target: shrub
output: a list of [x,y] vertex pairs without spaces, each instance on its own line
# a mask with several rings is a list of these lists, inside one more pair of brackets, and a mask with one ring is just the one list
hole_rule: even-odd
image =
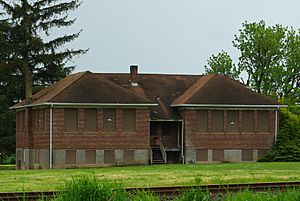
[[258,161],[300,161],[300,118],[299,107],[295,106],[294,107],[290,107],[286,109],[280,109],[280,121],[279,130],[276,143],[270,151],[262,158]]

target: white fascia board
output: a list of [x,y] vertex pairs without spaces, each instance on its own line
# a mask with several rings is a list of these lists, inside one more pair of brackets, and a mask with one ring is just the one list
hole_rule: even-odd
[[288,106],[286,105],[248,105],[226,104],[174,104],[170,106],[173,107],[182,107],[203,108],[285,108]]
[[46,103],[32,104],[21,106],[15,106],[8,108],[11,109],[20,109],[30,107],[48,106],[57,107],[149,107],[158,106],[158,104],[153,103],[146,104],[148,103],[143,104],[137,103],[131,103],[127,104],[123,103],[60,103],[44,102]]

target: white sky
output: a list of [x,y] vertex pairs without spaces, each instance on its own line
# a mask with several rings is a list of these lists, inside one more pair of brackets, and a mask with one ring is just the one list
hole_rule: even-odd
[[[171,73],[200,74],[204,72],[204,66],[207,60],[212,54],[216,54],[222,50],[227,51],[236,60],[238,53],[233,47],[232,41],[244,22],[257,22],[263,19],[269,26],[277,23],[297,29],[300,27],[300,0],[294,0],[188,0],[83,0],[82,6],[71,15],[76,16],[77,22],[67,33],[83,29],[81,36],[76,41],[71,43],[69,47],[82,48],[91,48],[88,53],[73,60],[76,67],[76,72],[88,70],[95,72],[129,72],[129,64],[139,64],[139,72],[148,73]],[[65,34],[66,30],[59,32]]]

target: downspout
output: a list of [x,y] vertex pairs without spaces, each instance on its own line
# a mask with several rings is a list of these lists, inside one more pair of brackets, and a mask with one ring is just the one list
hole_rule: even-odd
[[50,136],[49,143],[49,169],[52,169],[53,167],[52,161],[53,161],[52,155],[53,149],[52,151],[53,147],[52,149],[53,133],[53,106],[51,103],[50,107],[49,124],[49,138]]
[[184,120],[182,120],[181,123],[182,123],[181,134],[181,151],[182,163],[184,164],[185,163],[184,150]]
[[275,136],[274,134],[275,139],[274,144],[276,144],[277,137],[278,127],[278,110],[276,110],[275,113]]

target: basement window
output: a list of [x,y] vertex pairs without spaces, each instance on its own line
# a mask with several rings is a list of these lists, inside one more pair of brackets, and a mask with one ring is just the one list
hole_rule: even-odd
[[115,132],[116,130],[116,113],[115,109],[104,109],[103,112],[103,131],[106,132]]
[[64,124],[65,128],[65,132],[76,132],[78,129],[78,113],[77,109],[67,109],[63,110],[65,111],[65,120]]
[[135,130],[135,121],[136,119],[135,114],[135,110],[133,109],[124,109],[123,112],[123,130],[126,132],[134,132]]

